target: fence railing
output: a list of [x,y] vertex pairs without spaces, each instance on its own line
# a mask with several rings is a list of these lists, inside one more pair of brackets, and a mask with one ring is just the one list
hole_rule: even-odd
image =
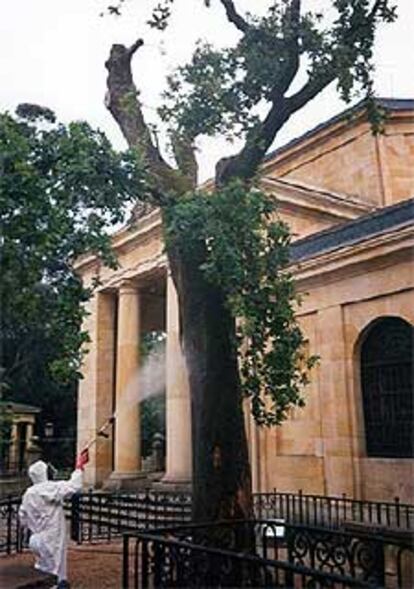
[[105,540],[110,541],[114,536],[119,536],[125,531],[145,530],[169,526],[175,526],[187,522],[191,519],[191,495],[187,493],[176,493],[148,490],[130,494],[113,494],[93,492],[79,494],[73,497],[70,508],[71,530],[71,538],[79,543],[97,540]]
[[[189,521],[191,517],[191,494],[146,490],[138,493],[119,493],[113,494],[93,491],[75,496],[66,506],[67,515],[70,520],[72,539],[80,543],[101,540],[110,540],[126,531],[148,530],[161,527],[178,525]],[[367,529],[380,528],[414,531],[414,505],[401,503],[398,499],[390,503],[353,500],[345,496],[335,497],[277,492],[276,490],[270,493],[254,494],[255,517],[259,519],[278,519],[293,523],[333,528],[343,528],[355,523],[366,525]],[[9,554],[20,550],[19,529],[17,514],[20,498],[7,498],[0,500],[0,552]]]
[[[188,522],[191,517],[191,494],[164,492],[147,490],[142,492],[128,494],[84,493],[74,498],[71,511],[72,538],[79,542],[101,539],[109,540],[124,531],[150,529]],[[279,519],[293,523],[335,528],[343,527],[350,523],[365,524],[368,528],[393,528],[403,530],[414,530],[414,505],[401,503],[398,499],[391,503],[353,500],[345,496],[335,497],[275,492],[254,494],[254,507],[255,517],[262,519]]]
[[0,554],[10,554],[21,551],[25,545],[25,535],[20,525],[18,515],[18,511],[21,501],[20,497],[8,497],[4,499],[0,499]]
[[255,516],[259,518],[280,518],[290,522],[334,528],[341,527],[345,521],[363,523],[373,527],[385,527],[409,530],[414,530],[414,505],[400,502],[397,496],[393,502],[380,502],[351,499],[344,494],[339,497],[305,494],[300,491],[296,493],[286,493],[275,490],[269,493],[257,493],[253,495]]
[[341,532],[337,530],[294,524],[283,524],[272,521],[255,521],[251,522],[221,522],[214,524],[186,526],[151,533],[129,532],[124,535],[122,588],[127,589],[136,589],[176,587],[302,587],[375,587],[412,588],[413,548],[409,541],[394,542],[378,535]]
[[0,465],[0,478],[6,478],[10,477],[10,478],[18,476],[25,476],[27,471],[27,466],[25,462],[19,461],[15,461],[11,462],[7,461],[3,461]]

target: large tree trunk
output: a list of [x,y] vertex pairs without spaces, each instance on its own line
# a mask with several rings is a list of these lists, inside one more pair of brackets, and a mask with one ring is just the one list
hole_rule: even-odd
[[[180,249],[167,244],[170,267],[178,294],[181,316],[182,344],[189,373],[192,413],[193,475],[193,518],[195,522],[248,518],[252,515],[251,481],[238,368],[234,321],[226,307],[223,294],[219,288],[208,284],[199,268],[205,257],[204,245],[200,243],[199,250],[184,258]],[[196,163],[193,141],[182,136],[173,148],[179,169],[173,170],[162,157],[145,122],[131,70],[131,58],[143,43],[139,39],[129,48],[122,45],[113,45],[106,65],[108,72],[106,104],[120,127],[129,145],[140,148],[153,181],[149,189],[154,200],[165,215],[171,203],[171,193],[177,197],[189,190],[194,190],[196,182]],[[226,174],[221,178],[224,183]]]
[[222,519],[243,519],[252,517],[251,479],[237,360],[237,352],[235,340],[235,323],[225,305],[223,294],[220,289],[208,284],[199,268],[200,257],[196,256],[190,260],[183,258],[179,251],[168,251],[173,279],[177,289],[180,307],[182,332],[182,343],[188,370],[190,384],[192,415],[193,464],[193,520],[197,522],[216,521]]

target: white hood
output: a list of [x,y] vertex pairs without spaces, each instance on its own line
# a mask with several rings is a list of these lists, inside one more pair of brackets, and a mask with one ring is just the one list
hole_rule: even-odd
[[34,463],[30,466],[28,470],[28,474],[33,484],[35,484],[47,482],[48,479],[47,474],[47,464],[40,460]]

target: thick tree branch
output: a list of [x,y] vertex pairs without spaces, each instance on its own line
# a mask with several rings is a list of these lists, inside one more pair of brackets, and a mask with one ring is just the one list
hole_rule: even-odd
[[267,151],[271,145],[277,133],[294,112],[298,110],[311,100],[332,82],[337,76],[335,68],[329,68],[324,75],[315,76],[304,85],[300,91],[288,98],[283,97],[275,98],[269,111],[262,124],[247,137],[245,145],[237,156],[219,162],[217,173],[217,180],[219,184],[225,182],[231,177],[238,177],[248,180],[254,176]]
[[129,56],[129,57],[131,60],[134,54],[144,43],[143,39],[139,38],[131,47],[127,49]]
[[189,181],[191,181],[194,188],[197,186],[198,166],[195,154],[195,149],[194,142],[189,138],[184,137],[181,135],[172,135],[171,141],[175,160],[180,171]]
[[238,28],[241,32],[246,33],[249,28],[247,21],[238,13],[235,7],[233,0],[220,0],[225,9],[226,13],[227,19]]
[[289,103],[284,97],[285,92],[287,91],[296,75],[300,65],[299,36],[301,9],[301,0],[292,0],[287,10],[285,20],[285,38],[288,57],[284,74],[278,81],[270,95],[271,107],[265,119],[258,129],[253,130],[247,138],[245,146],[237,156],[221,160],[217,166],[216,175],[218,184],[226,182],[228,178],[237,176],[248,180],[256,173],[257,169],[279,130],[289,118],[292,112]]
[[292,114],[301,108],[311,100],[314,98],[332,82],[336,79],[337,73],[333,67],[332,71],[328,72],[324,75],[320,75],[309,80],[300,90],[290,97],[286,99],[291,113]]
[[[286,98],[280,90],[286,85],[285,93],[295,76],[300,63],[295,61],[300,59],[297,45],[293,56],[291,70],[282,83],[275,87],[271,96],[272,105],[264,121],[251,133],[247,136],[245,144],[241,151],[235,156],[228,158],[224,158],[218,162],[216,169],[216,184],[226,183],[230,178],[237,177],[249,181],[255,174],[277,133],[292,114],[301,108],[315,97],[339,76],[335,57],[311,77],[300,90],[290,97]],[[343,44],[352,47],[359,36],[363,35],[366,28],[370,26],[383,8],[385,0],[375,0],[364,22],[355,27],[351,26],[344,36]],[[292,0],[290,8],[292,17],[299,28],[301,4],[300,0]]]
[[[320,92],[336,79],[337,75],[337,68],[334,58],[333,61],[325,66],[323,71],[309,79],[307,83],[296,93],[287,100],[291,113],[295,112],[301,108],[320,93]],[[365,28],[371,25],[373,21],[376,17],[383,4],[383,0],[375,0],[372,7],[367,16],[366,20],[357,27],[349,29],[344,37],[344,43],[352,47],[357,37],[362,35]]]
[[220,185],[224,184],[229,180],[236,177],[248,181],[255,175],[260,164],[279,130],[289,118],[291,114],[287,100],[281,96],[278,100],[274,100],[270,109],[264,121],[248,135],[244,147],[236,156],[220,160],[217,165],[216,170],[216,183]]
[[106,98],[106,105],[117,122],[129,146],[140,146],[149,162],[161,162],[162,158],[152,142],[149,130],[144,120],[137,90],[133,81],[131,69],[131,58],[137,50],[144,43],[140,39],[129,48],[116,44],[112,46],[109,58],[105,64],[108,71],[107,84],[108,92]]
[[274,100],[283,95],[288,90],[298,71],[300,63],[299,32],[300,30],[301,4],[301,0],[292,0],[290,5],[287,9],[284,26],[284,36],[286,43],[286,48],[288,52],[288,56],[284,74],[272,91],[270,98]]
[[139,147],[146,162],[150,173],[155,180],[152,195],[160,205],[168,192],[181,192],[192,186],[192,182],[182,176],[180,172],[171,168],[162,157],[158,148],[153,142],[149,129],[144,118],[136,87],[134,83],[131,68],[131,60],[136,51],[143,45],[143,41],[139,38],[130,48],[117,44],[112,46],[109,58],[105,64],[108,71],[107,84],[108,91],[106,97],[105,104],[118,124],[127,142],[130,147]]

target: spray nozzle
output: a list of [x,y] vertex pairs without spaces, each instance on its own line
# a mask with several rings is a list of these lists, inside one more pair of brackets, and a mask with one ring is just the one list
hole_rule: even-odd
[[106,430],[112,424],[113,424],[115,420],[115,416],[113,415],[112,415],[97,432],[97,436],[102,437],[108,439],[109,437],[109,435]]
[[102,427],[96,432],[95,437],[91,439],[87,445],[86,444],[85,449],[87,449],[91,448],[91,446],[95,444],[99,436],[108,439],[109,435],[106,431],[109,427],[110,425],[114,423],[115,419],[115,415],[111,415],[113,416],[109,417]]

